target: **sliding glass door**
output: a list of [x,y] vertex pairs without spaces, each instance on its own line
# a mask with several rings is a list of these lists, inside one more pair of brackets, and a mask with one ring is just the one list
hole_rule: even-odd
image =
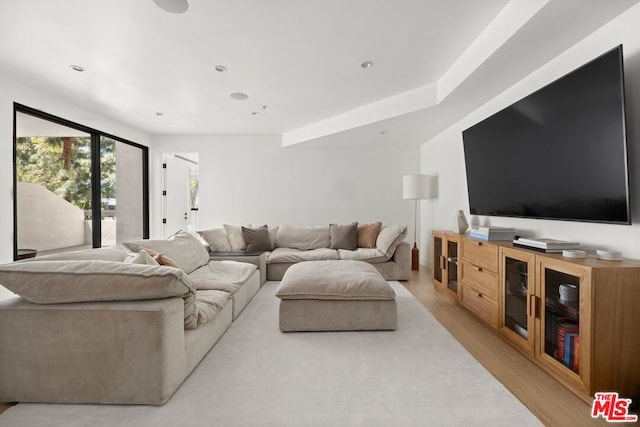
[[124,240],[148,238],[148,217],[147,148],[53,116],[15,104],[15,225],[14,258],[19,259],[40,254],[114,245]]

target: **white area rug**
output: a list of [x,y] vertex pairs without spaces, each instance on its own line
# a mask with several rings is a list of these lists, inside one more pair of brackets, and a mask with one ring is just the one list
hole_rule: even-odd
[[0,415],[0,426],[356,426],[440,426],[453,425],[476,426],[536,426],[541,424],[527,409],[454,339],[401,284],[391,282],[398,295],[399,326],[397,331],[378,332],[281,333],[278,329],[278,299],[273,296],[278,282],[267,282],[230,328],[168,402],[163,407],[135,406],[41,404],[19,404]]

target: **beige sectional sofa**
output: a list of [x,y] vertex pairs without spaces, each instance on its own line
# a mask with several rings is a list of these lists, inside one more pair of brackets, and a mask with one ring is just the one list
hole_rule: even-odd
[[383,226],[379,223],[361,224],[355,223],[342,225],[312,226],[307,227],[283,225],[272,227],[265,226],[257,227],[230,225],[199,231],[199,235],[206,241],[212,254],[219,252],[266,251],[267,255],[266,267],[268,280],[281,280],[288,268],[301,261],[348,260],[366,261],[376,267],[386,280],[408,280],[411,274],[410,247],[404,240],[406,236],[406,227],[398,225]]
[[20,296],[0,303],[0,401],[135,404],[164,404],[227,329],[260,287],[259,273],[254,265],[230,261],[210,262],[208,252],[196,238],[187,233],[178,233],[169,239],[129,242],[122,246],[59,254],[0,266],[0,283]]

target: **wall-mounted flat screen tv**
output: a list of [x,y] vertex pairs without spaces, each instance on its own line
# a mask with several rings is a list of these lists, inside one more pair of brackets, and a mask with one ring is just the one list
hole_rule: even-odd
[[597,58],[464,131],[463,140],[470,210],[470,214],[626,224],[630,223],[629,197],[625,121],[623,64],[622,45]]

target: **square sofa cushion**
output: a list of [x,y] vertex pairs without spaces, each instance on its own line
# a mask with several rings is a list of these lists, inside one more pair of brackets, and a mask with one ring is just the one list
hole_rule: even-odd
[[396,297],[395,292],[375,267],[366,262],[345,260],[346,261],[320,261],[300,262],[290,267],[277,288],[275,296],[284,300],[296,299],[319,300],[392,300]]
[[137,252],[143,249],[150,249],[160,254],[164,254],[174,262],[176,266],[188,274],[209,262],[209,253],[196,237],[187,232],[180,231],[166,239],[156,240],[140,240],[124,242],[122,244],[133,252]]
[[330,224],[330,249],[340,249],[353,250],[357,249],[357,222],[352,224],[344,225]]
[[268,227],[265,225],[261,227],[255,228],[241,227],[242,231],[243,238],[246,244],[246,251],[270,251],[272,247],[270,239]]
[[237,251],[246,250],[246,243],[244,240],[242,232],[242,226],[238,225],[224,224],[224,227],[227,233],[227,235],[232,251]]
[[404,239],[406,235],[406,226],[396,225],[388,225],[381,229],[376,241],[376,247],[390,258],[392,257],[397,247]]
[[376,248],[376,241],[382,227],[382,222],[376,222],[369,224],[362,224],[358,223],[357,230],[357,244],[358,248]]
[[276,246],[282,248],[290,248],[303,250],[307,250],[323,248],[330,248],[330,231],[328,226],[320,226],[308,227],[280,225],[276,237]]
[[0,283],[7,288],[31,302],[41,304],[49,304],[96,301],[112,301],[141,300],[182,296],[194,287],[191,280],[182,270],[162,266],[93,260],[84,260],[80,261],[57,261],[17,262],[0,266]]
[[17,262],[0,266],[0,283],[26,300],[37,304],[52,304],[82,302],[123,301],[142,300],[181,297],[184,303],[184,329],[197,329],[198,321],[195,287],[189,277],[180,269],[161,266],[96,260],[67,261],[45,261]]
[[212,252],[226,252],[231,251],[231,246],[228,238],[226,229],[223,227],[218,227],[216,228],[199,231],[196,232],[208,243],[209,250]]

